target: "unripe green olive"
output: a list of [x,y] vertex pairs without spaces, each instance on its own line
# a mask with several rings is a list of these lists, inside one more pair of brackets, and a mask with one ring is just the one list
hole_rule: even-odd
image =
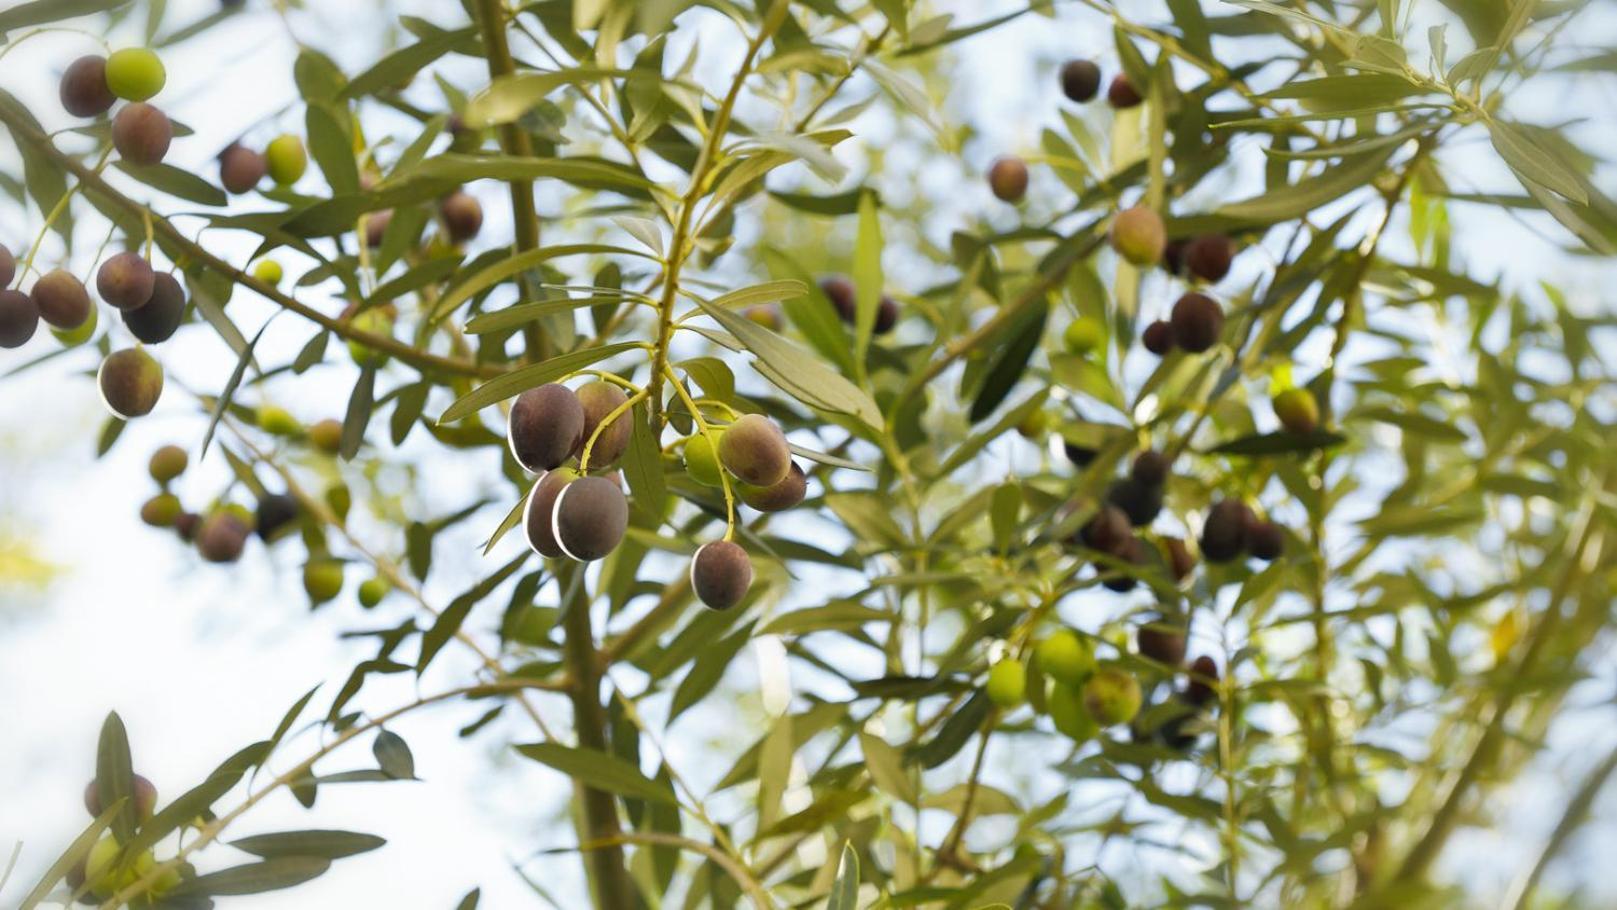
[[283,408],[273,405],[266,405],[259,408],[257,414],[257,422],[259,427],[266,432],[278,436],[295,436],[301,433],[303,429],[301,423],[289,412]]
[[1056,729],[1076,742],[1083,743],[1093,738],[1099,733],[1099,727],[1085,708],[1081,693],[1076,688],[1058,681],[1052,687],[1046,699],[1046,709]]
[[331,418],[326,418],[315,423],[308,429],[308,439],[312,445],[328,454],[336,454],[340,451],[343,426],[341,421]]
[[1064,343],[1068,351],[1077,355],[1086,355],[1100,348],[1105,342],[1105,327],[1102,321],[1093,317],[1079,317],[1069,324],[1063,334]]
[[295,135],[284,134],[271,141],[266,148],[265,155],[268,174],[280,186],[292,186],[306,173],[308,162],[307,152],[301,139]]
[[1084,686],[1083,693],[1084,704],[1090,716],[1101,726],[1111,726],[1129,722],[1138,714],[1142,701],[1142,693],[1138,682],[1131,674],[1116,668],[1103,668],[1095,673]]
[[144,102],[157,95],[166,84],[166,71],[158,55],[148,48],[125,48],[111,54],[105,65],[105,76],[108,87],[117,97],[134,102]]
[[285,274],[280,264],[272,259],[264,259],[255,264],[252,270],[252,275],[260,281],[273,287],[279,285]]
[[1154,264],[1161,260],[1167,244],[1166,229],[1161,217],[1153,210],[1141,204],[1123,211],[1115,217],[1111,230],[1111,242],[1114,248],[1124,259],[1137,266],[1145,266]]
[[142,505],[140,513],[142,521],[153,527],[172,527],[184,508],[177,497],[170,493],[160,493]]
[[304,568],[303,581],[305,590],[314,604],[326,603],[336,598],[341,591],[344,579],[343,564],[339,561],[327,558],[310,559]]
[[1019,660],[1012,658],[1006,658],[997,662],[990,668],[985,688],[987,695],[999,707],[1006,710],[1018,707],[1026,698],[1027,674],[1025,665]]
[[1319,427],[1319,405],[1311,392],[1304,388],[1292,387],[1281,392],[1273,398],[1273,406],[1275,414],[1287,432],[1301,435],[1311,433]]
[[378,577],[373,577],[362,582],[357,591],[357,597],[360,604],[367,609],[379,604],[389,591],[391,586],[386,580]]
[[684,444],[684,459],[687,473],[693,481],[708,487],[720,487],[723,482],[720,472],[721,471],[713,445],[704,434],[698,433],[688,438]]
[[1059,629],[1040,642],[1035,649],[1035,657],[1041,670],[1054,679],[1071,687],[1081,685],[1095,670],[1095,659],[1092,645],[1069,629]]

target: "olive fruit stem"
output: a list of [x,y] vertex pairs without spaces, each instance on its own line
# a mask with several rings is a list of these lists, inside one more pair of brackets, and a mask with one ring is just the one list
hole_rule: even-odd
[[586,442],[581,453],[579,470],[580,474],[587,473],[591,452],[596,442],[602,433],[636,404],[648,396],[648,392],[643,390],[637,392],[607,414],[595,428]]
[[[82,181],[75,184],[64,193],[46,217],[22,264],[17,273],[19,284],[23,277],[32,271],[35,259],[44,239],[55,222],[67,209],[72,199],[82,186]],[[100,175],[108,165],[113,149],[109,146],[103,150],[100,161],[96,165],[94,173]]]
[[[719,442],[718,437],[703,416],[701,410],[670,367],[665,364],[663,368],[667,379],[691,412],[699,430],[713,448],[717,452]],[[722,488],[726,503],[726,531],[722,540],[733,541],[736,519],[735,495],[727,471],[721,467],[719,471]]]
[[673,310],[678,296],[680,271],[693,246],[692,224],[697,204],[706,191],[740,93],[763,45],[786,20],[789,4],[777,3],[766,15],[758,32],[750,41],[723,100],[718,107],[692,169],[689,186],[679,203],[679,213],[674,223],[667,256],[664,262],[663,291],[658,306],[658,329],[649,384],[653,417],[660,429],[663,423],[661,384],[668,371],[668,353],[674,329]]

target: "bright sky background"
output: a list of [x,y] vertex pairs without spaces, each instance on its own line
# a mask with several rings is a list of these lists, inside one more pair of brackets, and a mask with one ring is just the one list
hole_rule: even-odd
[[[255,543],[239,566],[206,567],[167,535],[141,525],[136,510],[151,491],[144,461],[157,445],[176,441],[194,452],[203,426],[174,388],[156,415],[132,424],[107,459],[91,459],[103,414],[84,353],[0,384],[0,536],[23,534],[62,574],[41,594],[0,587],[0,869],[17,839],[25,848],[0,907],[8,907],[87,820],[79,803],[102,717],[116,708],[130,729],[138,769],[154,780],[166,800],[185,790],[237,747],[267,735],[294,698],[324,678],[328,691],[373,646],[337,641],[339,631],[390,625],[409,613],[398,598],[368,616],[346,597],[309,617],[295,543],[268,553]],[[468,743],[453,732],[482,712],[475,705],[427,712],[396,725],[414,748],[422,783],[324,788],[312,813],[283,795],[254,810],[233,835],[306,827],[352,828],[388,837],[384,851],[338,862],[325,877],[290,894],[229,900],[232,907],[351,907],[451,908],[472,886],[482,886],[486,908],[537,906],[509,862],[566,842],[567,783],[497,747],[528,735],[513,721]],[[301,112],[275,118],[296,96],[289,73],[294,50],[262,0],[248,0],[255,11],[166,56],[170,83],[158,102],[199,134],[177,143],[169,161],[213,177],[215,151],[245,130],[260,144],[278,131],[266,122],[300,130]],[[1110,31],[1087,13],[1052,22],[1034,17],[957,46],[966,67],[953,85],[944,120],[971,119],[981,132],[964,151],[973,174],[1001,150],[1035,151],[1040,128],[1056,122],[1054,68],[1066,55],[1094,56],[1115,69]],[[1489,893],[1541,842],[1564,787],[1617,741],[1605,706],[1597,722],[1558,725],[1555,749],[1505,794],[1502,810],[1521,820],[1511,837],[1466,835],[1449,868],[1456,878]],[[1612,269],[1560,255],[1558,232],[1539,237],[1510,220],[1456,208],[1457,249],[1482,275],[1528,291],[1540,276],[1554,278],[1585,312],[1609,308]],[[33,39],[6,57],[0,84],[29,103],[53,127],[67,125],[55,102],[56,77],[67,61],[93,48],[81,35]],[[368,65],[391,37],[374,28],[375,4],[347,0],[299,17],[299,35],[335,56],[351,75]],[[1617,83],[1584,79],[1572,91],[1512,100],[1532,120],[1591,119],[1580,133],[1588,149],[1610,148]],[[1595,859],[1617,847],[1617,794],[1609,793],[1550,881],[1591,885],[1617,896],[1617,873]],[[192,328],[157,353],[172,376],[209,393],[220,388],[235,359],[210,333]],[[693,768],[716,747],[720,770],[757,729],[737,741],[733,714],[710,707],[681,720],[673,742],[675,767]],[[499,485],[492,462],[434,473],[424,498],[450,504]],[[329,383],[302,383],[298,397],[278,401],[306,420],[340,415],[352,379],[334,368]],[[975,183],[958,192],[956,171],[943,167],[918,179],[930,189],[957,197],[938,222],[942,231],[989,207],[987,192]],[[489,565],[446,544],[430,594],[443,603]],[[577,860],[563,855],[535,861],[527,868],[562,898],[578,895]],[[215,452],[179,486],[194,506],[222,488],[227,470]],[[1465,153],[1463,175],[1480,186],[1515,189],[1484,148]],[[31,239],[38,217],[0,208],[0,241],[21,253]],[[290,318],[278,321],[262,348],[271,360],[288,358],[308,333]],[[483,237],[508,237],[509,216],[497,186],[475,186],[490,216]],[[1613,44],[1617,19],[1608,9],[1567,40],[1591,48]],[[423,683],[423,692],[449,685],[471,666],[452,646]],[[938,4],[970,22],[1017,6],[1007,0],[955,0]],[[410,685],[397,677],[371,683],[363,704],[382,708],[409,698]],[[229,313],[250,332],[271,313],[270,305],[239,293]],[[208,241],[218,253],[241,262],[252,249],[245,237],[219,234]],[[170,0],[170,26],[212,9],[214,0]],[[463,60],[444,70],[464,91],[481,87],[476,65]],[[0,371],[53,348],[47,336],[24,351],[0,354]],[[321,766],[327,770],[370,766],[362,745]],[[459,4],[416,0],[397,6],[428,17]],[[753,668],[746,661],[728,681],[737,691],[757,690]],[[1588,705],[1610,698],[1609,677],[1586,690]],[[479,611],[470,631],[487,639],[493,611]],[[546,718],[566,730],[568,713],[550,699]],[[85,229],[78,240],[86,257],[102,237]],[[133,23],[112,38],[116,46],[139,41]],[[761,716],[755,696],[742,703],[748,718]],[[556,199],[541,198],[541,211],[556,212]],[[408,451],[425,452],[419,432]],[[229,853],[204,854],[214,866]],[[721,772],[696,770],[698,781]]]

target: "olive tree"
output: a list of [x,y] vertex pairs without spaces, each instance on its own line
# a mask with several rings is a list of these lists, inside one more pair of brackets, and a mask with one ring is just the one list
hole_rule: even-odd
[[[1492,825],[1485,798],[1529,761],[1610,638],[1614,553],[1610,322],[1552,284],[1507,287],[1454,241],[1464,216],[1500,212],[1588,257],[1617,252],[1617,205],[1595,185],[1595,158],[1544,111],[1512,103],[1530,85],[1567,86],[1611,68],[1612,55],[1569,53],[1565,38],[1596,12],[1554,0],[1033,1],[1000,7],[885,0],[477,0],[371,13],[396,47],[361,67],[340,65],[298,0],[232,3],[187,22],[158,0],[33,0],[0,12],[7,43],[60,47],[60,108],[0,94],[9,218],[0,325],[9,389],[50,361],[92,372],[110,412],[98,451],[151,412],[190,416],[191,435],[153,453],[145,548],[193,546],[196,560],[227,565],[295,551],[311,605],[345,613],[374,654],[310,693],[286,692],[286,716],[181,794],[159,794],[139,773],[140,733],[107,716],[85,802],[93,819],[21,901],[188,908],[300,885],[382,839],[320,825],[321,790],[414,779],[412,750],[393,727],[412,711],[465,715],[464,737],[498,744],[573,784],[571,847],[536,862],[581,863],[594,907],[1441,907],[1468,899],[1434,869],[1462,827]],[[222,34],[241,15],[261,18],[260,40],[296,42],[295,87],[200,172],[171,162],[196,136],[164,94],[164,55]],[[1036,147],[984,148],[972,120],[946,104],[964,46],[1030,22],[1085,31],[1102,55],[1042,63]],[[1617,764],[1615,757],[1574,788],[1551,839],[1513,858],[1521,907]],[[165,378],[174,339],[228,348],[236,368],[201,387]],[[686,711],[728,699],[728,743],[681,742]],[[291,798],[309,809],[306,831],[254,829],[254,807]],[[179,480],[200,459],[229,464],[230,484],[207,492]],[[369,693],[391,674],[419,678],[418,697],[388,705]],[[762,664],[751,692],[723,684],[750,653]],[[403,463],[422,489],[385,490],[377,473]],[[271,325],[299,339],[291,357],[259,347]],[[1466,172],[1481,157],[1513,181],[1479,187]],[[311,421],[273,403],[296,395],[327,408]],[[534,900],[580,907],[537,875]],[[427,478],[453,475],[463,498],[448,502]]]

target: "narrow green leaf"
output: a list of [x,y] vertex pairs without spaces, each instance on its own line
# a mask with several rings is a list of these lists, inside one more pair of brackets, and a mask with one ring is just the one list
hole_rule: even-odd
[[170,900],[196,895],[207,896],[247,895],[291,888],[317,878],[330,868],[330,860],[317,857],[299,856],[282,856],[260,862],[233,867],[185,881],[168,894]]
[[845,843],[840,859],[840,869],[832,888],[826,910],[858,910],[857,900],[860,876],[858,857],[850,843]]
[[369,364],[363,367],[349,399],[342,430],[340,453],[345,460],[352,460],[357,454],[363,442],[374,404],[374,387],[377,369],[375,365]]
[[375,835],[339,830],[304,830],[272,833],[247,837],[230,842],[231,847],[265,859],[288,856],[299,856],[338,859],[371,851],[386,845],[386,840]]

